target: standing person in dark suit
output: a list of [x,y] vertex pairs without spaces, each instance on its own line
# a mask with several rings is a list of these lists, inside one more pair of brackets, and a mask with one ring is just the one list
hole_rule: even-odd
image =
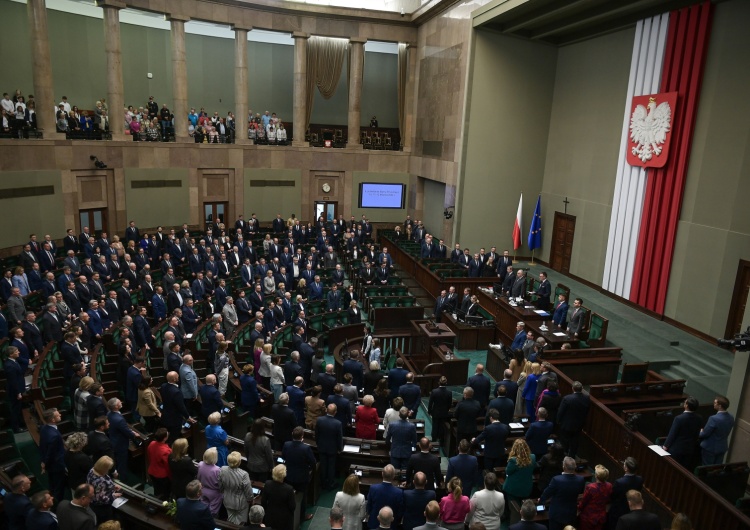
[[561,401],[557,414],[557,419],[560,441],[567,455],[573,457],[577,454],[579,439],[582,430],[590,407],[590,400],[588,395],[582,394],[583,385],[578,381],[573,382],[573,393],[565,396]]
[[21,366],[18,362],[19,352],[18,348],[10,345],[7,349],[8,358],[3,363],[7,386],[7,400],[9,404],[10,412],[10,424],[15,434],[26,431],[22,426],[22,402],[25,391],[25,382],[23,370]]
[[450,306],[448,302],[447,294],[447,290],[442,290],[439,296],[437,297],[434,312],[435,321],[440,323],[441,319],[442,313],[450,309]]
[[34,508],[28,515],[25,522],[26,529],[43,530],[58,530],[59,526],[57,521],[57,517],[51,511],[55,500],[46,489],[37,493],[32,497],[31,502]]
[[404,365],[403,359],[399,358],[396,361],[396,367],[388,371],[388,382],[391,395],[395,397],[398,393],[400,387],[406,383],[406,377],[409,372],[403,367]]
[[440,466],[440,457],[431,453],[431,443],[425,436],[419,440],[418,445],[419,451],[411,456],[408,461],[406,469],[406,483],[408,487],[413,486],[413,478],[415,474],[420,472],[424,474],[426,478],[425,489],[432,490],[442,487],[443,483],[443,478]]
[[428,405],[428,412],[432,421],[432,430],[431,435],[432,441],[442,443],[445,432],[445,423],[450,419],[450,410],[453,400],[452,393],[447,387],[447,377],[441,376],[439,383],[439,387],[432,390],[430,394]]
[[186,498],[177,498],[177,505],[176,518],[181,530],[213,530],[215,527],[215,522],[208,505],[203,503],[201,499],[202,486],[199,480],[193,480],[187,484],[185,491]]
[[484,442],[484,464],[485,470],[490,471],[499,466],[505,454],[505,442],[510,433],[510,428],[499,421],[499,414],[497,410],[491,409],[489,413],[490,422],[479,435],[471,440],[473,446],[481,446]]
[[292,440],[294,429],[299,425],[294,410],[289,407],[289,394],[283,392],[279,398],[278,403],[272,405],[271,413],[271,417],[274,421],[272,430],[273,434],[273,446],[275,450],[281,450],[286,443]]
[[[336,418],[337,408],[336,404],[331,403],[327,407],[327,415],[319,418],[315,425],[315,438],[318,443],[318,449],[320,457],[321,469],[321,484],[324,489],[334,489],[336,486],[336,459],[338,454],[343,448],[343,431],[342,422]],[[349,409],[347,402],[346,407],[348,413]]]
[[481,414],[481,406],[478,401],[474,399],[474,391],[470,386],[463,389],[463,400],[457,404],[454,413],[454,417],[457,421],[457,437],[458,441],[465,439],[472,441],[476,435],[477,429],[477,419]]
[[353,350],[350,354],[349,359],[345,360],[343,364],[343,374],[350,373],[352,376],[352,384],[358,388],[358,389],[363,388],[363,379],[364,375],[363,371],[364,367],[359,358],[359,350]]
[[479,403],[483,410],[489,402],[490,396],[491,382],[488,377],[484,373],[484,366],[481,364],[477,364],[474,375],[468,378],[466,386],[471,387],[474,391],[474,397]]
[[576,523],[577,497],[584,492],[585,482],[584,478],[576,475],[576,463],[574,459],[566,456],[563,462],[563,473],[553,478],[548,486],[543,492],[539,502],[543,504],[549,503],[549,530],[563,530],[564,526]]
[[43,417],[45,424],[39,431],[40,441],[39,445],[41,470],[43,474],[47,474],[51,492],[56,499],[61,500],[64,498],[65,487],[67,478],[66,468],[64,460],[65,450],[62,436],[58,430],[57,425],[62,419],[60,412],[55,407],[44,410]]
[[94,487],[89,484],[81,484],[73,491],[73,501],[61,500],[56,512],[60,530],[94,530],[96,527],[96,516],[90,506],[94,498]]
[[629,490],[626,495],[628,506],[631,512],[621,516],[617,524],[616,530],[661,530],[662,526],[658,516],[643,509],[643,499],[640,491],[634,490]]
[[485,418],[485,425],[488,425],[490,421],[489,415],[489,411],[493,409],[498,411],[499,415],[499,419],[501,423],[508,425],[512,422],[515,410],[515,406],[512,400],[507,395],[507,389],[504,385],[500,385],[497,389],[496,396],[487,406],[487,414]]
[[302,500],[300,512],[301,517],[301,521],[312,519],[312,514],[305,514],[306,506],[305,498],[312,471],[317,463],[311,447],[303,442],[304,429],[298,425],[292,432],[292,440],[285,443],[282,449],[282,458],[284,459],[287,470],[286,482],[294,488],[296,492],[302,493]]
[[481,477],[476,456],[468,454],[471,447],[470,441],[464,439],[459,442],[458,447],[459,454],[450,458],[446,475],[446,483],[450,481],[453,477],[458,477],[461,481],[467,496],[470,496],[474,486],[481,483]]
[[568,334],[577,337],[581,331],[583,331],[585,319],[586,311],[582,306],[582,298],[575,298],[573,305],[573,311],[570,316],[567,327]]
[[702,418],[695,412],[699,404],[697,399],[693,397],[688,397],[683,404],[684,412],[675,417],[666,440],[664,441],[663,449],[670,452],[673,459],[688,469],[692,469],[695,463],[695,459],[699,442],[699,436],[703,422]]
[[[425,489],[428,480],[424,473],[418,472],[414,474],[413,483],[414,489],[405,489],[403,494],[404,500],[404,509],[402,526],[404,530],[413,530],[418,527],[424,530],[438,530],[437,525],[433,526],[419,526],[425,524],[427,518],[433,522],[437,521],[440,512],[439,505],[435,502],[436,496],[434,489]],[[431,503],[436,510],[432,514],[429,504]]]
[[408,421],[409,411],[407,407],[403,406],[399,411],[399,421],[394,422],[389,424],[385,439],[390,445],[390,460],[392,465],[398,469],[405,469],[413,450],[417,446],[416,426]]
[[540,272],[539,277],[540,284],[537,290],[534,292],[537,296],[537,307],[541,310],[548,311],[550,306],[550,300],[552,291],[551,284],[547,278],[547,272]]
[[503,380],[496,382],[494,392],[496,396],[499,386],[506,386],[506,397],[510,398],[515,404],[518,392],[519,387],[518,383],[512,380],[513,374],[513,370],[509,369],[505,369],[503,376]]
[[160,391],[163,407],[161,419],[161,424],[168,430],[170,443],[180,437],[182,426],[184,422],[195,423],[194,419],[190,418],[189,413],[185,405],[182,393],[178,385],[179,377],[178,373],[174,371],[170,371],[167,375],[167,381],[161,386]]
[[643,484],[643,478],[635,473],[638,467],[637,462],[634,457],[627,457],[624,462],[623,469],[625,474],[620,478],[614,481],[613,486],[609,509],[607,515],[607,528],[610,530],[615,530],[620,517],[630,512],[626,496],[628,491],[633,490],[641,491]]
[[396,475],[396,471],[394,466],[389,464],[383,468],[383,483],[372,485],[367,496],[367,512],[369,515],[367,524],[369,529],[378,529],[380,526],[378,519],[378,514],[383,507],[391,507],[396,521],[400,520],[404,510],[404,499],[403,490],[392,483]]
[[724,456],[728,448],[728,438],[734,424],[734,418],[727,410],[729,406],[729,400],[723,396],[717,396],[714,400],[714,409],[718,412],[709,418],[705,426],[699,433],[702,461],[703,465],[713,465],[723,463]]
[[399,388],[398,395],[400,397],[404,400],[404,404],[409,410],[409,417],[415,418],[421,402],[421,390],[419,386],[414,383],[414,374],[410,371],[406,376],[406,383]]
[[525,436],[525,438],[532,452],[536,457],[538,462],[545,453],[546,454],[548,446],[547,442],[554,428],[554,424],[547,420],[548,413],[544,407],[539,407],[537,414],[537,421],[530,424]]
[[20,474],[13,477],[11,484],[11,492],[6,495],[3,500],[4,510],[8,523],[8,530],[24,530],[26,518],[30,511],[34,508],[27,494],[31,486],[31,481],[26,475]]
[[569,307],[567,300],[567,296],[561,292],[558,297],[558,302],[555,306],[553,310],[553,316],[552,320],[556,325],[558,329],[565,329],[567,326],[567,318]]
[[109,412],[107,416],[110,425],[108,434],[113,446],[117,471],[120,477],[125,478],[127,474],[128,464],[128,454],[129,442],[138,438],[142,438],[140,434],[130,428],[121,413],[122,403],[118,398],[111,398],[108,402]]
[[90,456],[94,462],[103,456],[108,456],[114,460],[114,450],[111,442],[107,434],[109,427],[109,422],[106,415],[102,415],[97,417],[93,422],[93,430],[88,433],[87,438],[87,443],[83,451]]
[[531,499],[525,499],[522,504],[520,510],[521,521],[509,527],[509,530],[548,530],[545,526],[539,523],[535,523],[534,520],[537,514],[536,506]]

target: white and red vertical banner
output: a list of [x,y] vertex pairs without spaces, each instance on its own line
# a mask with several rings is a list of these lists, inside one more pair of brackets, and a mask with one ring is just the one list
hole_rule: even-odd
[[[663,313],[668,288],[675,241],[703,75],[713,9],[710,0],[640,22],[636,34],[636,48],[641,51],[655,43],[657,54],[638,53],[634,50],[631,72],[631,85],[641,72],[651,72],[649,83],[642,83],[641,90],[629,89],[610,229],[603,287],[659,314]],[[653,33],[655,20],[659,19],[658,30],[645,41],[646,33]],[[634,97],[646,95],[648,101],[635,102]],[[628,163],[628,155],[634,165]]]

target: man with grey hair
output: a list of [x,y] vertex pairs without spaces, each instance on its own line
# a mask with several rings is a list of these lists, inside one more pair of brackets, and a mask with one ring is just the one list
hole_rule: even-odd
[[585,482],[584,478],[576,474],[576,462],[574,458],[566,457],[563,459],[562,474],[554,477],[542,494],[539,503],[544,504],[549,503],[549,530],[562,530],[567,525],[574,524],[576,520],[578,495],[584,493]]
[[[396,476],[396,469],[390,464],[384,467],[382,473],[383,481],[379,484],[371,485],[367,500],[366,510],[369,515],[368,520],[368,528],[371,529],[383,528],[382,523],[380,520],[380,514],[385,507],[390,514],[390,521],[394,520],[394,514],[396,520],[400,521],[404,510],[404,498],[402,489],[393,485],[393,481]],[[384,528],[390,528],[390,523]]]
[[272,406],[271,413],[271,417],[274,421],[272,430],[273,434],[273,438],[272,442],[275,450],[280,450],[283,446],[285,442],[292,440],[292,431],[297,425],[297,420],[294,412],[289,406],[289,395],[285,392],[280,395],[278,402]]
[[187,410],[190,410],[198,395],[198,378],[193,368],[193,359],[192,355],[187,354],[182,357],[182,363],[179,369],[180,387]]
[[222,314],[224,321],[224,329],[227,337],[231,338],[239,322],[236,308],[234,304],[234,300],[232,296],[227,296],[226,303],[222,309]]
[[329,517],[329,523],[332,530],[336,530],[343,529],[344,515],[343,510],[339,507],[335,506],[330,510]]
[[128,452],[130,440],[134,440],[142,437],[139,433],[131,429],[121,413],[122,403],[118,398],[111,398],[107,403],[108,412],[107,417],[109,424],[108,435],[113,447],[116,467],[119,477],[124,480],[127,473]]
[[416,425],[408,421],[409,413],[409,409],[404,406],[399,409],[399,421],[389,424],[385,440],[391,444],[390,457],[391,464],[398,469],[405,469],[414,449],[417,444]]
[[57,306],[55,302],[51,302],[46,305],[46,311],[42,318],[44,324],[42,333],[45,344],[53,341],[59,345],[63,339],[62,327],[64,323],[64,320],[60,318],[57,312]]
[[523,501],[520,510],[521,522],[515,524],[510,526],[508,530],[547,530],[545,526],[539,523],[534,522],[537,512],[535,503],[530,498]]
[[186,485],[184,498],[178,498],[176,502],[177,509],[176,514],[177,521],[180,528],[188,528],[192,530],[213,530],[215,527],[215,522],[208,506],[201,501],[202,486],[200,480],[193,480]]
[[265,516],[264,508],[260,505],[252,505],[249,509],[249,525],[245,527],[245,529],[252,530],[260,529],[265,527],[263,520]]
[[388,506],[384,506],[378,513],[377,519],[378,519],[380,529],[390,529],[392,524],[394,520],[394,513],[392,509]]

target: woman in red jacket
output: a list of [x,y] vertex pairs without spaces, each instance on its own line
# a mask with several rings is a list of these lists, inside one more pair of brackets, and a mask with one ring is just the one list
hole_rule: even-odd
[[373,407],[374,399],[372,395],[366,395],[363,399],[362,404],[357,408],[355,413],[356,425],[356,437],[358,438],[375,440],[377,429],[380,419],[377,414],[377,410]]
[[154,439],[149,445],[147,449],[148,467],[148,473],[154,489],[154,495],[158,498],[164,500],[168,499],[171,488],[170,480],[171,474],[168,463],[169,456],[173,451],[166,442],[168,437],[168,431],[164,428],[158,428],[154,435]]

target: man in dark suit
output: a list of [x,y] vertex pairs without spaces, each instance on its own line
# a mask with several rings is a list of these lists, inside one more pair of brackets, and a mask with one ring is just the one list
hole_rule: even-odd
[[[338,406],[332,403],[327,406],[327,412],[326,416],[319,417],[315,425],[315,438],[319,443],[318,448],[320,459],[321,484],[324,489],[334,489],[336,486],[336,459],[338,454],[343,448],[343,430],[342,423],[336,417]],[[349,411],[348,400],[344,408]]]
[[409,372],[403,368],[404,363],[402,359],[398,358],[396,361],[396,367],[388,371],[388,385],[392,396],[397,396],[400,386],[406,383],[406,377]]
[[336,378],[334,374],[333,368],[334,368],[333,364],[327,364],[325,369],[325,373],[318,375],[318,383],[322,388],[320,397],[324,400],[328,398],[333,392],[336,385]]
[[485,425],[489,425],[490,421],[489,411],[493,409],[498,411],[499,415],[499,419],[501,423],[508,425],[512,422],[515,410],[515,405],[511,399],[507,397],[507,389],[504,385],[500,385],[497,389],[495,398],[488,403],[487,410],[487,414],[485,420]]
[[283,369],[285,383],[286,381],[288,385],[292,385],[295,380],[298,376],[302,377],[303,373],[301,365],[299,363],[300,359],[300,355],[298,351],[293,351],[290,356],[290,360],[285,363]]
[[404,510],[404,497],[402,489],[393,485],[393,481],[396,475],[396,471],[393,465],[388,464],[383,469],[383,483],[372,485],[367,496],[367,505],[366,510],[369,515],[367,524],[369,529],[377,529],[381,526],[378,520],[378,514],[381,509],[386,506],[392,509],[395,520],[400,521]]
[[25,523],[27,516],[34,508],[27,494],[31,486],[31,481],[26,475],[20,474],[13,477],[11,484],[11,491],[4,497],[3,501],[4,511],[7,518],[9,530],[23,530],[26,528]]
[[390,446],[390,460],[392,465],[396,468],[401,469],[405,469],[413,450],[417,446],[416,426],[407,420],[409,413],[409,409],[404,406],[399,411],[400,420],[389,424],[385,440]]
[[186,485],[186,498],[177,498],[176,518],[180,528],[186,530],[213,530],[215,527],[215,522],[208,505],[203,503],[201,499],[202,486],[200,480],[193,480]]
[[55,498],[63,500],[65,491],[67,473],[64,458],[65,454],[65,450],[62,436],[58,430],[57,425],[62,419],[60,412],[55,408],[49,408],[44,411],[43,416],[45,423],[39,431],[40,440],[39,445],[41,470],[48,475],[50,490]]
[[302,500],[300,510],[301,520],[308,520],[312,518],[312,514],[305,515],[306,505],[305,498],[312,471],[317,463],[311,447],[303,442],[304,430],[301,426],[296,426],[292,432],[292,440],[285,442],[282,448],[282,458],[284,459],[287,470],[286,482],[292,486],[297,493],[302,493]]
[[448,311],[450,308],[447,296],[446,290],[442,290],[440,294],[437,298],[434,310],[434,315],[436,322],[440,322],[443,311]]
[[7,399],[10,409],[10,425],[15,434],[27,430],[21,427],[22,423],[22,402],[25,391],[25,385],[24,372],[17,360],[19,356],[19,349],[11,345],[7,349],[8,356],[3,365],[5,373],[7,386]]
[[539,277],[540,284],[535,293],[537,296],[537,307],[541,310],[548,311],[550,306],[550,299],[552,292],[551,284],[547,278],[547,272],[540,272]]
[[496,260],[498,277],[500,277],[501,281],[504,281],[508,273],[508,267],[511,267],[510,273],[512,273],[512,259],[509,255],[509,251],[505,250],[503,253],[503,256],[501,256]]
[[481,364],[477,364],[474,375],[468,378],[466,386],[471,387],[474,391],[474,398],[478,401],[482,408],[486,407],[490,399],[491,383],[490,379],[484,375],[484,366]]
[[567,330],[570,335],[577,337],[581,331],[583,331],[585,319],[586,311],[582,306],[582,298],[575,298],[573,305],[573,309],[568,323]]
[[658,516],[643,509],[643,500],[641,492],[636,490],[631,490],[627,492],[626,497],[630,512],[622,516],[617,523],[616,530],[661,530],[662,526]]
[[505,442],[510,433],[510,428],[506,425],[500,422],[500,417],[497,410],[491,409],[489,412],[489,423],[477,437],[471,440],[472,444],[480,447],[484,445],[483,449],[484,455],[484,464],[485,470],[490,471],[499,466],[505,455]]
[[565,396],[561,401],[557,414],[557,420],[559,432],[559,437],[567,456],[575,457],[578,449],[579,438],[585,422],[590,406],[590,400],[588,395],[582,393],[583,386],[578,380],[573,383],[573,393]]
[[286,387],[286,392],[288,396],[288,408],[292,410],[296,420],[296,424],[291,424],[288,428],[288,439],[291,439],[291,431],[296,425],[304,426],[305,422],[305,406],[304,402],[306,395],[304,388],[304,378],[300,376],[293,378],[293,384]]
[[161,386],[160,391],[163,407],[161,419],[161,424],[170,432],[169,441],[171,443],[181,435],[181,429],[184,422],[195,423],[194,419],[190,418],[189,413],[185,405],[182,393],[178,385],[179,377],[178,373],[174,371],[170,371],[167,375],[167,381]]
[[539,523],[535,523],[534,520],[537,514],[536,505],[531,499],[525,499],[522,504],[520,510],[521,521],[509,527],[509,530],[548,530],[545,526]]
[[474,391],[470,386],[463,389],[463,397],[462,401],[458,403],[454,411],[454,417],[457,421],[457,441],[464,439],[472,441],[476,434],[477,430],[477,418],[481,416],[482,408],[478,401],[474,397]]
[[94,487],[89,484],[81,484],[74,489],[72,501],[65,500],[61,500],[56,512],[59,528],[62,530],[94,530],[96,527],[96,516],[90,507],[90,505],[94,498]]
[[547,453],[548,445],[548,440],[554,429],[554,425],[552,421],[547,421],[548,413],[544,407],[539,407],[537,414],[537,421],[530,424],[525,436],[528,445],[532,453],[539,459]]
[[128,463],[128,452],[129,442],[138,438],[142,438],[140,434],[129,427],[125,419],[120,412],[123,403],[117,398],[113,398],[108,401],[109,412],[107,416],[110,425],[108,435],[112,443],[115,456],[115,462],[117,471],[120,477],[124,479],[127,475]]
[[418,472],[424,473],[426,480],[426,489],[432,490],[443,486],[443,478],[440,467],[440,456],[431,453],[431,443],[425,436],[419,440],[418,445],[419,451],[411,456],[408,461],[406,469],[406,480],[407,486],[412,486],[414,474]]
[[496,395],[497,391],[500,386],[506,386],[506,397],[510,398],[515,404],[519,388],[517,383],[511,379],[512,377],[512,370],[506,369],[503,374],[503,379],[495,384],[494,394]]
[[409,409],[409,416],[415,418],[421,402],[421,390],[419,386],[414,383],[414,374],[410,371],[406,376],[406,384],[399,386],[398,396],[404,400],[404,406]]
[[25,319],[22,323],[21,328],[24,333],[23,339],[27,346],[31,357],[42,354],[44,349],[44,343],[41,332],[36,323],[36,313],[29,311],[26,315]]
[[[433,521],[437,521],[440,512],[439,505],[435,502],[436,496],[434,489],[425,489],[428,480],[424,473],[420,472],[415,472],[413,479],[414,489],[405,489],[403,494],[404,502],[404,509],[402,526],[403,530],[413,530],[417,527],[427,530],[437,530],[438,526],[426,527],[420,526],[425,524],[426,520]],[[436,506],[437,510],[433,510]]]
[[563,473],[553,478],[542,494],[539,503],[544,504],[549,503],[549,530],[563,530],[564,526],[576,523],[577,505],[577,496],[583,493],[585,485],[584,478],[576,475],[576,461],[570,457],[565,457],[563,461]]
[[569,306],[567,302],[567,298],[565,294],[562,293],[558,295],[558,301],[554,308],[553,313],[553,321],[556,325],[558,329],[565,329],[567,326],[567,317]]
[[432,421],[432,428],[431,437],[433,441],[442,443],[445,431],[445,424],[450,418],[450,410],[453,400],[452,393],[447,387],[447,378],[441,375],[438,388],[433,389],[430,395],[428,403],[428,412]]
[[672,458],[680,464],[689,469],[694,467],[699,441],[699,436],[703,422],[702,418],[695,412],[699,404],[697,399],[693,397],[688,397],[683,404],[684,412],[674,418],[673,422],[666,440],[664,441],[663,449],[670,452]]
[[468,276],[471,278],[477,278],[481,276],[483,265],[482,261],[479,254],[475,253],[471,259],[468,264]]
[[526,293],[526,275],[524,269],[519,269],[517,273],[510,292],[510,296],[514,298],[522,298]]
[[344,388],[342,384],[335,384],[333,392],[326,400],[326,405],[334,404],[337,408],[336,414],[334,415],[337,420],[339,420],[343,427],[347,427],[351,424],[352,416],[351,408],[349,399],[343,395]]
[[470,441],[464,439],[459,442],[458,447],[459,454],[450,458],[446,475],[446,483],[455,476],[461,479],[464,494],[470,496],[474,486],[481,483],[481,477],[476,456],[468,454],[471,447]]
[[607,528],[610,530],[616,529],[619,518],[629,512],[629,507],[626,496],[629,490],[635,490],[640,491],[643,486],[643,478],[635,473],[638,467],[637,462],[634,457],[627,457],[623,465],[624,475],[618,479],[614,481],[610,500],[610,504],[607,516]]
[[729,406],[729,400],[723,396],[717,396],[714,400],[714,409],[718,412],[709,418],[704,428],[699,433],[702,461],[703,465],[713,465],[723,463],[724,456],[728,448],[728,438],[734,424],[734,418],[727,410]]
[[201,399],[201,416],[204,422],[208,423],[207,417],[214,412],[220,412],[224,408],[224,404],[221,398],[220,392],[216,386],[217,380],[215,374],[208,374],[205,378],[205,383],[201,385],[198,391]]
[[272,430],[273,436],[273,446],[276,451],[282,449],[286,442],[292,440],[294,430],[298,425],[297,417],[294,410],[289,407],[289,394],[282,393],[279,398],[278,403],[272,405],[271,413],[271,417],[274,421]]

